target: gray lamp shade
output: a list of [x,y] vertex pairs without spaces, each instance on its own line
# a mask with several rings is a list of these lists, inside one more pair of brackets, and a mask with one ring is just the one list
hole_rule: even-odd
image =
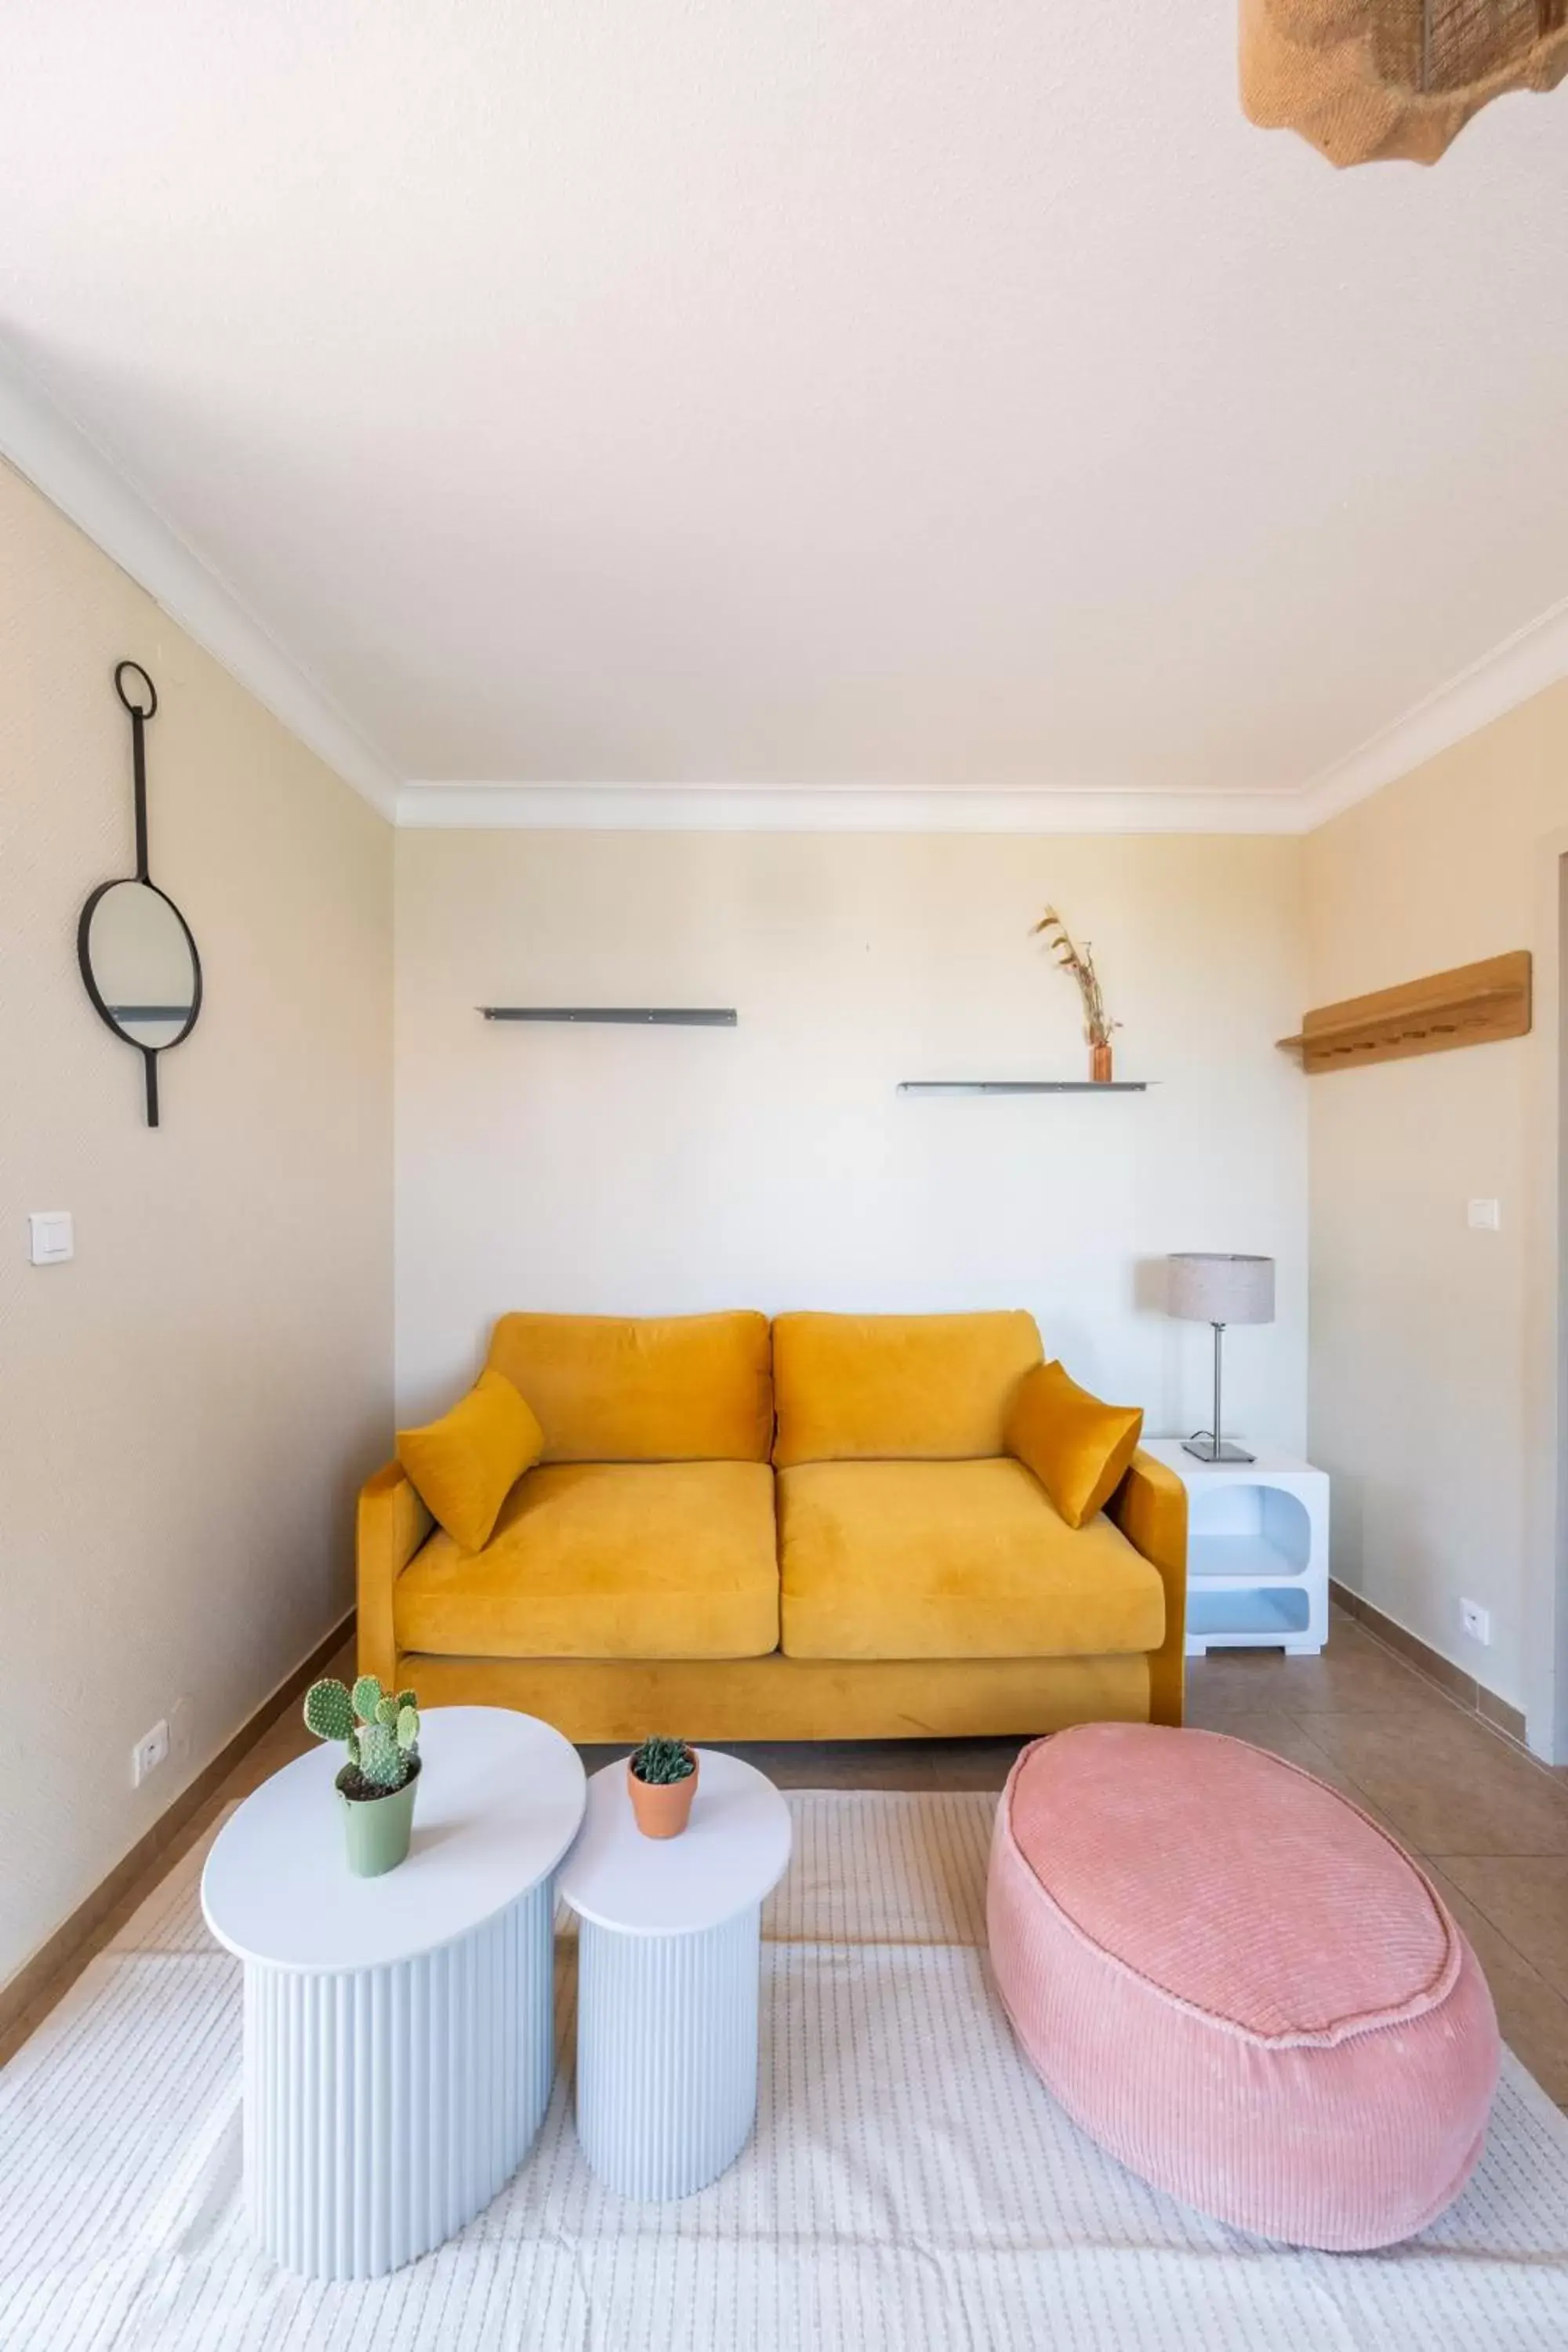
[[1173,1317],[1221,1324],[1255,1324],[1273,1321],[1275,1309],[1275,1262],[1268,1256],[1216,1253],[1173,1253],[1169,1255],[1168,1310]]

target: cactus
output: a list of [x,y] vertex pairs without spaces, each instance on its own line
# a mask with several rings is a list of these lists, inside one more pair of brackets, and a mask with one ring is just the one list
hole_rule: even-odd
[[379,1793],[390,1793],[406,1785],[416,1765],[419,1720],[415,1692],[409,1688],[395,1695],[384,1693],[377,1676],[362,1675],[350,1691],[342,1683],[328,1677],[311,1685],[305,1697],[304,1717],[308,1727],[321,1739],[344,1741],[349,1767]]
[[353,1735],[354,1715],[351,1696],[341,1682],[331,1679],[317,1681],[307,1692],[304,1704],[304,1716],[308,1727],[320,1739],[350,1739]]
[[696,1768],[686,1743],[670,1738],[650,1737],[642,1742],[631,1758],[631,1770],[647,1785],[661,1785],[676,1782],[690,1776]]

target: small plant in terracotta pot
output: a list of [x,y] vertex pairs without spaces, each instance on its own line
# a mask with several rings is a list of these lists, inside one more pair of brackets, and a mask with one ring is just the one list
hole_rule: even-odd
[[693,1748],[680,1740],[655,1736],[644,1740],[627,1761],[627,1783],[637,1825],[645,1836],[665,1840],[680,1834],[688,1825],[699,1776],[699,1759]]
[[334,1780],[344,1820],[349,1870],[355,1875],[377,1876],[403,1863],[409,1850],[416,1784],[421,1767],[417,1748],[419,1722],[414,1690],[386,1695],[376,1676],[363,1675],[350,1689],[333,1678],[320,1680],[307,1691],[303,1712],[308,1727],[321,1740],[343,1740],[349,1759]]

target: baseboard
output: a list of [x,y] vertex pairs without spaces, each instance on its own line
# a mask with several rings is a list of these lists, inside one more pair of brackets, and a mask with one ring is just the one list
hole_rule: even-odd
[[245,1753],[300,1696],[354,1631],[355,1612],[352,1610],[271,1694],[132,1847],[0,1990],[0,2042],[132,1886],[159,1853],[213,1796]]
[[1526,1720],[1522,1712],[1352,1590],[1331,1578],[1331,1598],[1384,1643],[1458,1702],[1521,1746],[1526,1745]]

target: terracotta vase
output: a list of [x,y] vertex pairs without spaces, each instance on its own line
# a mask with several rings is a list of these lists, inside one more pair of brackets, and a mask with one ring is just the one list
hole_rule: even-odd
[[685,1752],[693,1759],[693,1770],[680,1780],[666,1783],[648,1783],[639,1780],[627,1764],[627,1785],[637,1829],[647,1837],[661,1840],[678,1836],[687,1828],[700,1775],[700,1759],[688,1745]]
[[1110,1083],[1112,1079],[1112,1048],[1110,1042],[1093,1045],[1090,1051],[1091,1078],[1094,1083]]

